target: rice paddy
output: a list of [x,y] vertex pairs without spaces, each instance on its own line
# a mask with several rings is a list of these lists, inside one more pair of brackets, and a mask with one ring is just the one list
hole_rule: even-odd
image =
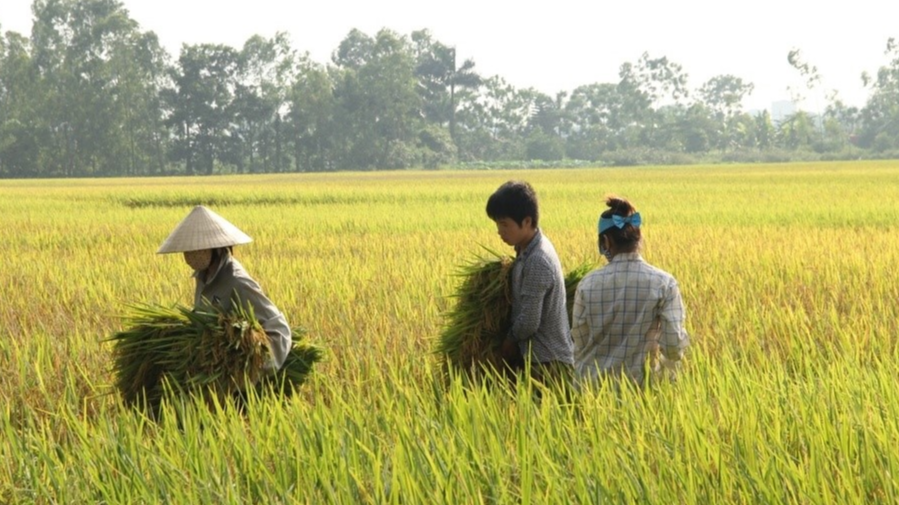
[[[487,172],[397,172],[140,179],[0,181],[0,287],[0,431],[0,503],[866,503],[899,501],[899,390],[896,386],[899,325],[899,162],[884,162]],[[523,177],[535,186],[541,201],[541,228],[554,243],[566,273],[587,262],[599,264],[594,226],[607,192],[629,197],[644,217],[644,258],[679,279],[692,343],[678,381],[646,391],[584,391],[570,405],[550,396],[534,403],[530,391],[464,387],[462,379],[445,384],[435,348],[460,279],[455,273],[486,248],[511,255],[483,210],[487,198],[503,181]],[[235,248],[235,254],[292,324],[309,330],[304,339],[328,352],[302,387],[285,400],[251,397],[244,415],[188,397],[163,406],[179,413],[156,422],[125,404],[116,389],[112,335],[126,328],[121,317],[135,302],[171,306],[192,301],[191,275],[182,259],[153,252],[195,203],[205,203],[254,238],[253,243]]]

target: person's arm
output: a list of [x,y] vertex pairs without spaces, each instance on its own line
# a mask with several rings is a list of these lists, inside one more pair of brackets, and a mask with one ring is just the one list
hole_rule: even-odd
[[283,365],[292,344],[291,331],[286,318],[262,291],[260,285],[251,279],[245,279],[241,284],[239,296],[243,302],[252,305],[256,319],[260,322],[268,337],[272,356],[272,360],[268,367],[272,371],[277,371]]
[[510,336],[513,340],[519,342],[531,339],[536,335],[541,323],[543,306],[548,293],[553,286],[553,270],[551,265],[545,260],[539,258],[526,266],[527,270],[523,272],[520,290],[520,308],[518,317],[513,321]]
[[679,289],[676,281],[672,279],[663,289],[659,315],[661,324],[659,344],[662,355],[668,360],[676,361],[681,359],[684,351],[689,345],[689,337],[684,329],[685,311]]

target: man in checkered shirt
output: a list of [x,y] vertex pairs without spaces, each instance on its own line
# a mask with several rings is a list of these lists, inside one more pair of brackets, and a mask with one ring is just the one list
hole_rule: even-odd
[[670,274],[646,263],[638,252],[642,240],[640,232],[641,217],[627,200],[609,196],[606,202],[609,208],[601,214],[598,227],[600,252],[609,261],[607,265],[590,273],[580,282],[575,295],[572,320],[572,336],[575,348],[575,370],[579,386],[594,384],[605,378],[617,379],[627,377],[638,385],[643,385],[647,372],[673,371],[690,341],[684,327],[685,312],[677,281]]
[[512,310],[512,327],[502,346],[503,355],[517,357],[530,362],[532,377],[545,384],[555,382],[568,382],[573,372],[573,350],[566,308],[566,292],[561,264],[553,245],[538,227],[539,212],[536,194],[528,182],[510,181],[499,187],[488,200],[486,210],[489,217],[495,221],[499,235],[505,243],[514,247],[517,254],[511,272]]

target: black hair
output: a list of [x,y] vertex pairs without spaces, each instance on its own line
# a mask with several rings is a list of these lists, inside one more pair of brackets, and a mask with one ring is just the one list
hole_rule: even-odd
[[[605,230],[600,236],[608,236],[615,245],[617,250],[621,252],[633,252],[637,250],[640,244],[642,237],[641,232],[639,227],[635,227],[630,224],[625,224],[624,228],[613,226]],[[614,215],[625,217],[635,214],[636,210],[630,202],[623,198],[612,195],[606,197],[606,204],[609,208],[601,214],[601,218],[610,218]]]
[[495,221],[505,218],[511,219],[521,226],[525,218],[530,217],[533,225],[536,229],[538,224],[539,216],[538,202],[536,193],[531,185],[524,181],[508,181],[502,185],[489,197],[486,207],[486,214]]

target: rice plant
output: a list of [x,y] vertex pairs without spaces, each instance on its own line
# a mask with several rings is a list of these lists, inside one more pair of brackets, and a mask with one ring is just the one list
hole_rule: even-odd
[[113,342],[116,385],[126,405],[145,408],[154,413],[158,411],[165,391],[172,390],[187,394],[197,394],[211,401],[222,402],[253,387],[280,391],[289,395],[305,381],[315,362],[321,360],[321,350],[303,341],[305,330],[299,328],[293,334],[293,345],[283,366],[275,373],[266,373],[266,367],[271,357],[268,338],[259,322],[255,319],[252,309],[235,304],[229,313],[213,304],[194,309],[183,306],[133,305],[124,319],[127,328],[114,334],[109,340]]
[[[461,279],[456,290],[451,296],[454,303],[451,309],[444,314],[445,321],[434,351],[442,361],[445,368],[455,368],[472,375],[485,370],[513,372],[522,369],[524,364],[520,356],[503,356],[499,347],[511,328],[511,272],[514,262],[512,258],[488,250],[487,253],[459,267],[455,275]],[[576,289],[582,278],[592,270],[592,263],[584,262],[568,272],[564,279],[566,294],[568,319],[570,323]]]
[[[227,177],[0,181],[0,254],[3,258],[0,327],[0,503],[797,503],[899,503],[899,460],[894,445],[899,436],[899,401],[894,364],[899,360],[899,285],[890,276],[899,263],[899,163],[878,162],[460,172],[453,171],[254,175]],[[678,381],[641,391],[600,389],[579,392],[573,407],[550,397],[536,405],[527,387],[499,390],[441,376],[443,361],[434,351],[464,278],[453,275],[484,245],[503,247],[482,208],[496,186],[514,177],[529,180],[541,196],[541,224],[567,267],[597,259],[595,222],[605,193],[624,194],[643,214],[644,258],[679,279],[692,344]],[[193,202],[227,205],[227,216],[255,239],[234,251],[293,325],[300,321],[327,354],[288,399],[281,384],[260,380],[260,401],[247,401],[245,416],[189,395],[175,395],[160,408],[180,412],[154,420],[121,401],[110,335],[123,331],[122,300],[193,301],[193,284],[182,262],[152,254]]]
[[436,346],[436,352],[447,367],[454,367],[471,374],[476,374],[484,369],[503,370],[515,365],[500,353],[500,345],[511,327],[511,284],[510,275],[513,262],[511,258],[490,252],[489,256],[481,257],[460,267],[456,275],[462,280],[453,297],[455,303],[445,316],[446,321]]

